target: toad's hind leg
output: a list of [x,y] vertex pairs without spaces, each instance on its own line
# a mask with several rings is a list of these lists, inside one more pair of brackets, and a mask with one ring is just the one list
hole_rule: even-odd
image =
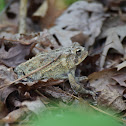
[[70,84],[72,88],[75,92],[81,92],[79,93],[89,94],[93,96],[94,97],[95,97],[95,93],[92,91],[84,89],[81,85],[77,84],[75,79],[73,75],[71,74],[73,73],[68,73],[68,76]]

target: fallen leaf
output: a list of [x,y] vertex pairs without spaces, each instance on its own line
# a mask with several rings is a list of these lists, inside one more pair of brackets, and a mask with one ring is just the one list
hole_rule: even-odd
[[48,2],[46,1],[45,0],[37,10],[38,11],[34,12],[33,16],[34,18],[39,17],[44,17],[46,15],[48,7]]
[[56,26],[65,31],[79,31],[83,33],[85,35],[89,36],[89,40],[87,41],[86,42],[86,46],[87,48],[92,45],[93,45],[94,42],[96,37],[100,34],[101,29],[103,22],[105,18],[105,15],[103,7],[100,3],[89,3],[85,1],[79,1],[74,3],[58,18],[57,18],[56,22]]
[[126,110],[126,105],[122,98],[122,97],[117,91],[112,88],[112,90],[110,87],[106,87],[106,89],[103,89],[100,95],[97,100],[98,105],[101,107],[101,106],[106,108],[107,110],[112,111],[110,110],[116,111],[113,113],[118,113],[124,111],[122,110]]
[[[0,85],[5,85],[15,80],[16,79],[16,75],[13,71],[12,69],[8,69],[8,68],[4,66],[0,66]],[[5,87],[7,88],[2,88],[4,89],[0,90],[0,100],[5,103],[6,103],[6,101],[8,97],[12,92],[16,91],[17,90],[13,87]]]
[[[97,103],[102,106],[111,108],[112,109],[116,112],[121,112],[126,109],[126,107],[125,103],[122,98],[123,96],[123,93],[125,89],[124,87],[122,92],[122,89],[120,89],[121,91],[119,92],[119,89],[121,85],[118,85],[117,86],[117,82],[114,78],[113,80],[113,76],[116,74],[120,74],[115,70],[117,69],[105,69],[107,70],[103,70],[98,72],[94,72],[94,73],[89,75],[88,77],[89,79],[89,83],[92,88],[97,92],[99,92],[99,96],[97,98]],[[116,88],[115,87],[116,84]],[[122,94],[120,94],[121,92]],[[117,87],[118,86],[118,89]]]
[[117,70],[117,71],[121,70],[121,69],[126,67],[126,61],[125,61],[121,63],[116,66]]
[[50,33],[54,36],[57,41],[58,44],[63,46],[66,47],[71,46],[72,45],[72,41],[71,38],[81,33],[80,31],[72,31],[64,30],[57,26],[56,26],[54,27],[53,27],[50,29],[49,30]]
[[48,87],[47,89],[46,87],[45,93],[52,96],[53,97],[57,99],[59,99],[63,101],[63,102],[70,103],[72,101],[72,97],[71,96],[66,94],[63,90],[58,87]]
[[103,33],[104,38],[105,37],[107,37],[103,51],[101,56],[100,63],[100,65],[101,69],[104,65],[107,54],[110,48],[113,48],[114,49],[119,53],[123,55],[124,53],[124,49],[122,43],[121,43],[124,38],[126,35],[125,31],[126,33],[126,26],[118,26],[116,27],[108,29],[105,33]]
[[0,119],[4,117],[8,114],[8,111],[6,106],[1,100],[0,103]]
[[23,106],[27,106],[27,109],[35,113],[36,114],[38,114],[45,110],[46,110],[46,106],[44,105],[40,99],[40,98],[35,99],[37,100],[31,101],[23,101],[21,105]]
[[13,123],[17,121],[27,113],[28,111],[27,107],[22,107],[24,108],[20,108],[11,112],[5,117],[1,120],[4,121],[6,123]]
[[116,81],[115,81],[111,78],[114,74],[116,71],[116,69],[107,69],[105,70],[104,70],[96,72],[93,73],[88,76],[89,82],[92,87],[94,87],[97,92],[101,91],[106,88],[107,85],[112,84],[110,85],[115,85]]
[[125,87],[126,87],[126,69],[122,69],[124,70],[118,71],[117,74],[116,72],[114,76],[112,76],[112,80],[113,79],[118,82],[119,85]]
[[53,38],[53,34],[52,36],[49,31],[45,29],[43,32],[34,33],[26,34],[13,34],[15,35],[8,33],[2,33],[0,34],[0,38],[4,38],[2,37],[6,38],[6,40],[10,41],[8,40],[14,41],[21,44],[26,45],[30,45],[32,42],[34,46],[35,43],[35,48],[33,48],[32,52],[35,54],[37,54],[46,50],[46,51],[53,48],[54,49],[58,48],[59,46],[54,37]]
[[25,60],[26,56],[30,55],[29,54],[32,46],[32,43],[28,44],[22,44],[18,42],[14,41],[8,41],[4,39],[0,39],[0,46],[1,44],[0,53],[0,62],[5,65],[11,67],[15,67],[21,63],[26,61],[26,58]]
[[47,0],[48,4],[48,9],[45,16],[43,18],[42,17],[40,22],[43,22],[41,24],[41,28],[44,29],[45,28],[49,28],[54,25],[54,23],[56,19],[63,11],[65,7],[62,3],[64,3],[60,0],[61,1],[57,0]]
[[17,27],[16,25],[8,24],[3,25],[5,24],[1,24],[0,27],[0,32],[3,33],[3,30],[5,34],[6,32],[9,33],[13,34],[17,33],[18,28]]

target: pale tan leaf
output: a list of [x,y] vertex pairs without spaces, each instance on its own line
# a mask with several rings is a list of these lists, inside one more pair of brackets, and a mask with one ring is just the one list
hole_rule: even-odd
[[46,15],[48,7],[48,2],[46,1],[44,1],[40,7],[38,9],[33,15],[35,17],[44,17]]
[[85,43],[87,48],[92,45],[95,41],[95,38],[100,34],[102,25],[105,18],[106,18],[106,14],[104,13],[104,9],[102,5],[103,4],[97,3],[89,3],[85,1],[78,1],[74,3],[58,18],[57,18],[56,22],[56,26],[57,26],[64,30],[65,31],[79,31],[83,33],[85,35],[89,36],[89,38]]
[[126,61],[125,61],[121,63],[116,66],[117,70],[118,71],[123,68],[126,67]]
[[111,28],[105,32],[103,36],[107,36],[107,37],[103,51],[101,56],[100,63],[100,64],[101,69],[104,65],[107,54],[110,48],[111,48],[115,49],[118,53],[123,54],[124,54],[124,49],[121,42],[126,35],[126,26],[121,26],[123,27],[119,27]]
[[80,31],[69,31],[61,29],[59,26],[56,26],[54,27],[49,30],[51,34],[55,36],[57,39],[60,45],[64,46],[65,47],[71,46],[72,45],[72,41],[71,38],[81,33]]
[[29,111],[28,110],[25,106],[24,108],[20,108],[11,112],[5,117],[2,119],[4,122],[8,123],[12,123],[18,121],[18,119],[22,117],[22,115],[23,117],[25,113]]
[[[89,83],[92,88],[97,92],[99,92],[99,96],[97,98],[97,104],[101,106],[103,106],[107,108],[111,109],[115,111],[115,109],[117,113],[122,111],[126,109],[126,105],[123,99],[122,100],[123,93],[125,89],[125,88],[119,85],[117,85],[117,82],[123,82],[124,79],[118,80],[113,78],[116,72],[116,74],[122,74],[122,76],[125,71],[121,71],[117,72],[116,69],[107,69],[105,70],[104,70],[97,72],[94,73],[89,75],[88,77],[89,79]],[[119,88],[122,87],[121,89]]]
[[122,111],[126,109],[126,105],[122,98],[122,96],[115,90],[108,87],[105,87],[107,88],[103,90],[97,100],[98,104],[99,105],[108,109],[109,111],[110,109],[110,108],[116,112],[117,113]]
[[126,81],[125,83],[126,79],[126,72],[122,72],[121,74],[121,72],[117,74],[112,77],[112,79],[116,80],[121,86],[126,87]]
[[34,101],[26,101],[22,102],[22,106],[27,106],[28,110],[29,110],[37,114],[38,114],[46,109],[46,107],[45,106],[39,98],[38,98]]

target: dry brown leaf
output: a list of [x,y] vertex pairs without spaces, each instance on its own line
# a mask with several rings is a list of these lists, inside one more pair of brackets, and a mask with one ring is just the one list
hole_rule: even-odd
[[58,45],[61,45],[65,47],[71,46],[72,45],[72,41],[71,38],[81,33],[80,31],[70,31],[64,30],[57,26],[56,26],[54,27],[53,27],[49,30],[52,35],[56,37],[54,38],[56,38],[58,43],[60,44]]
[[116,66],[117,70],[118,71],[125,67],[126,67],[126,61],[125,61],[121,63]]
[[86,47],[92,46],[94,42],[96,37],[100,34],[101,30],[102,24],[105,18],[105,15],[103,7],[100,3],[89,3],[85,1],[80,1],[73,3],[57,20],[56,21],[56,26],[60,28],[61,29],[68,31],[79,31],[83,33],[85,35],[90,36],[88,41],[86,41]]
[[113,79],[117,82],[118,82],[119,85],[125,87],[126,87],[126,68],[124,69],[123,69],[117,72],[117,74],[116,72],[114,76],[112,76],[112,80]]
[[110,85],[115,85],[116,81],[115,81],[112,79],[111,78],[114,74],[116,71],[116,69],[107,69],[102,71],[96,72],[95,72],[91,74],[88,76],[90,85],[95,88],[95,89],[97,92],[101,91],[106,88],[107,85],[112,84]]
[[[119,84],[117,89],[117,80],[116,82],[114,79],[111,78],[116,74],[120,74],[118,73],[117,73],[116,69],[107,69],[102,71],[96,72],[95,72],[88,77],[89,79],[89,83],[91,87],[92,87],[97,91],[95,92],[100,92],[97,100],[97,103],[103,106],[105,106],[113,109],[114,110],[118,111],[116,112],[121,112],[121,111],[126,109],[126,106],[122,98],[123,96],[123,95],[122,93],[121,95],[118,88],[120,88],[120,86]],[[121,93],[126,89],[124,88],[122,92],[122,88],[121,90]],[[114,87],[116,84],[116,88]]]
[[8,112],[8,111],[5,105],[1,100],[0,103],[0,119],[6,116]]
[[31,49],[32,43],[30,44],[22,44],[18,42],[14,41],[7,41],[4,39],[0,39],[0,46],[1,44],[0,53],[0,62],[5,65],[11,67],[15,67],[21,63],[26,61],[26,58],[25,60],[26,56],[30,55],[29,54]]
[[27,106],[27,109],[35,113],[35,114],[39,114],[43,111],[46,110],[46,106],[44,105],[40,99],[41,98],[38,98],[34,101],[23,101],[21,105],[23,106]]
[[3,33],[3,30],[5,32],[14,34],[17,33],[18,28],[17,27],[16,25],[7,24],[3,25],[5,24],[0,24],[0,32]]
[[48,2],[46,1],[44,1],[41,5],[33,15],[33,17],[44,17],[46,15],[48,7]]
[[121,42],[122,42],[122,41],[126,35],[126,26],[118,26],[116,27],[108,29],[105,33],[104,32],[102,36],[107,37],[103,51],[101,56],[100,63],[100,65],[101,69],[104,65],[107,54],[110,48],[113,48],[114,49],[119,53],[123,55],[124,53],[124,49]]
[[41,53],[39,52],[45,51],[45,49],[49,50],[50,48],[53,49],[51,48],[55,49],[59,47],[58,43],[57,42],[53,36],[53,35],[50,34],[48,30],[45,29],[43,32],[34,33],[26,34],[14,34],[14,35],[7,33],[2,33],[0,34],[0,38],[4,38],[3,37],[7,39],[8,41],[10,40],[17,41],[19,43],[28,45],[32,43],[36,44],[32,51],[34,54]]
[[[13,71],[12,69],[8,69],[8,68],[4,66],[0,66],[0,85],[5,85],[15,80],[16,79],[16,75]],[[10,94],[16,90],[13,86],[13,88],[11,87],[12,88],[9,87],[5,87],[7,88],[2,88],[4,89],[0,90],[0,100],[4,102],[5,104],[6,100]]]
[[17,83],[19,87],[20,85],[20,90],[24,92],[27,91],[33,90],[41,88],[50,86],[54,85],[58,85],[64,82],[64,80],[59,80],[49,79],[47,80],[42,80],[31,82],[17,82],[16,85]]
[[100,95],[97,100],[98,105],[102,106],[103,107],[107,108],[107,110],[111,110],[111,109],[115,111],[115,113],[118,113],[124,111],[122,110],[126,110],[126,105],[122,98],[122,97],[117,91],[110,87],[106,87],[106,89],[103,89]]
[[57,0],[47,0],[48,4],[48,9],[46,14],[44,18],[41,18],[41,23],[42,21],[41,25],[42,29],[47,28],[49,28],[54,25],[54,23],[56,19],[63,11],[65,7],[66,6],[59,6],[59,3],[63,2],[60,0],[61,1]]
[[50,95],[55,98],[58,99],[62,100],[63,102],[70,103],[68,102],[72,101],[72,97],[69,95],[68,95],[62,90],[58,87],[48,87],[47,89],[46,87],[46,91],[45,89],[46,94]]
[[13,123],[17,121],[27,113],[28,111],[27,107],[22,107],[24,108],[20,108],[11,112],[5,117],[2,119],[5,123]]

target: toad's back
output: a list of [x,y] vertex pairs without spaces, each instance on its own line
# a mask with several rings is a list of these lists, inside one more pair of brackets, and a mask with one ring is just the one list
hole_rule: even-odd
[[72,46],[65,48],[61,48],[51,51],[47,53],[42,53],[25,62],[21,64],[15,68],[15,72],[17,73],[18,77],[19,78],[28,74],[29,74],[35,70],[39,69],[37,68],[42,68],[41,70],[37,71],[33,74],[29,76],[24,80],[29,81],[39,80],[44,78],[50,79],[48,78],[59,79],[63,79],[67,78],[67,74],[72,70],[76,71],[75,70],[76,66],[77,65],[84,60],[87,55],[87,51],[85,51],[85,48],[81,46],[77,43],[73,43]]

